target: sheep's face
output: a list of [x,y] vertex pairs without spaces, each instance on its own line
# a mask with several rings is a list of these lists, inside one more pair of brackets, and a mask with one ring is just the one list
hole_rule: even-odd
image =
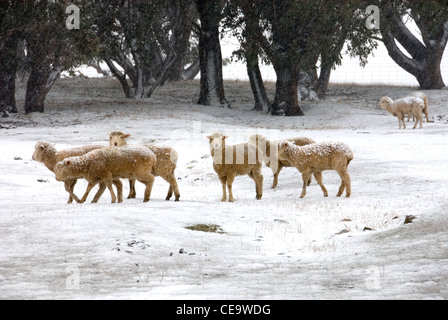
[[47,149],[49,145],[47,142],[43,142],[39,141],[35,146],[35,150],[32,156],[32,158],[34,161],[43,162],[43,156],[45,149]]
[[279,160],[287,160],[288,150],[289,146],[290,148],[290,143],[285,141],[284,142],[280,142],[278,145],[278,155],[277,155]]
[[380,100],[380,107],[383,109],[388,109],[390,105],[390,98],[388,97],[382,97]]
[[69,158],[57,163],[54,169],[55,177],[57,181],[64,181],[67,177],[68,179],[68,175],[71,165],[72,167],[72,160]]
[[209,140],[209,146],[211,151],[218,150],[222,150],[225,146],[225,138],[226,140],[227,136],[225,136],[220,133],[215,133],[212,135],[207,137]]
[[127,144],[126,140],[129,136],[130,138],[130,134],[125,134],[119,131],[114,131],[116,132],[111,132],[109,136],[109,146],[114,147],[114,146],[117,147],[123,146]]

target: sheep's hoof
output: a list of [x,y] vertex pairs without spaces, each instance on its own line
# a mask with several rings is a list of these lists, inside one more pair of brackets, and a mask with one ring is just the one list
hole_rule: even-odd
[[176,197],[175,200],[177,203],[179,201],[179,197]]

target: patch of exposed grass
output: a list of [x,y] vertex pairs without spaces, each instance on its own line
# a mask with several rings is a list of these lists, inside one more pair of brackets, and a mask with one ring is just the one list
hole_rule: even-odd
[[221,234],[225,233],[222,228],[218,225],[214,224],[193,224],[195,225],[186,226],[185,228],[190,230],[197,231],[206,232],[217,233]]

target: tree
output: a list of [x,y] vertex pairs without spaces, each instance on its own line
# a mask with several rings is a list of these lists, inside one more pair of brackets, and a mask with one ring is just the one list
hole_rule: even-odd
[[196,0],[196,6],[199,14],[200,24],[199,51],[200,70],[201,74],[200,83],[200,91],[198,104],[207,105],[220,105],[229,109],[230,106],[225,97],[222,74],[222,57],[219,39],[219,25],[222,18],[222,11],[225,4],[224,0]]
[[[441,73],[440,66],[444,50],[448,41],[448,8],[446,3],[438,1],[423,1],[397,1],[387,2],[381,1],[379,4],[381,11],[381,18],[380,29],[382,38],[378,40],[383,41],[388,51],[389,56],[401,67],[412,75],[416,77],[421,89],[439,89],[445,86]],[[420,32],[422,38],[422,42],[410,31],[403,21],[407,17],[411,17],[415,22]],[[397,41],[407,51],[405,52],[397,46]]]
[[[43,112],[46,95],[50,90],[62,71],[73,67],[93,54],[96,47],[95,38],[91,37],[90,28],[86,25],[83,30],[69,30],[66,26],[66,3],[59,1],[30,1],[23,0],[19,1],[2,1],[0,8],[1,25],[0,46],[0,52],[2,67],[0,72],[1,100],[1,109],[13,112],[18,111],[15,107],[15,79],[17,70],[18,52],[18,43],[22,44],[20,60],[27,60],[26,64],[30,66],[30,74],[28,78],[24,109],[26,113],[35,112]],[[81,5],[89,1],[77,1]],[[22,48],[24,43],[26,50]],[[27,55],[22,55],[26,51]]]
[[[16,53],[19,39],[28,20],[26,14],[24,14],[25,4],[23,1],[2,1],[0,4],[0,113],[8,115],[10,113],[16,113],[17,109],[15,97],[15,84],[17,69],[17,62]],[[18,12],[23,12],[20,16]]]
[[17,39],[15,36],[8,35],[0,38],[0,113],[8,114],[9,113],[17,113],[17,110],[15,98],[15,82],[17,67],[16,53]]
[[100,58],[104,60],[113,74],[119,81],[127,98],[142,98],[145,94],[149,98],[158,85],[163,83],[166,79],[179,80],[183,75],[186,54],[189,48],[189,39],[191,33],[194,7],[192,1],[171,0],[167,1],[160,0],[148,1],[139,0],[135,1],[107,2],[99,0],[94,2],[94,11],[93,18],[98,28],[97,34],[101,42],[102,47]]
[[237,38],[240,43],[240,48],[232,53],[239,60],[245,61],[246,65],[246,69],[254,99],[255,103],[253,110],[268,112],[271,104],[267,96],[259,65],[259,60],[262,59],[268,63],[268,58],[264,55],[260,45],[260,41],[256,38],[263,33],[260,26],[260,11],[256,2],[244,0],[238,1],[230,1],[227,5],[225,9],[224,27],[232,31],[232,35]]

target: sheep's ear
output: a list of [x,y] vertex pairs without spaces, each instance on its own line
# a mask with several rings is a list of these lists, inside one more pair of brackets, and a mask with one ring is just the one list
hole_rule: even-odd
[[228,136],[223,136],[223,140],[224,139],[228,138]]
[[125,133],[124,138],[128,138],[132,135],[130,134],[126,134]]
[[207,139],[211,140],[211,136],[206,136]]
[[40,147],[41,150],[45,149],[45,145],[41,144]]

